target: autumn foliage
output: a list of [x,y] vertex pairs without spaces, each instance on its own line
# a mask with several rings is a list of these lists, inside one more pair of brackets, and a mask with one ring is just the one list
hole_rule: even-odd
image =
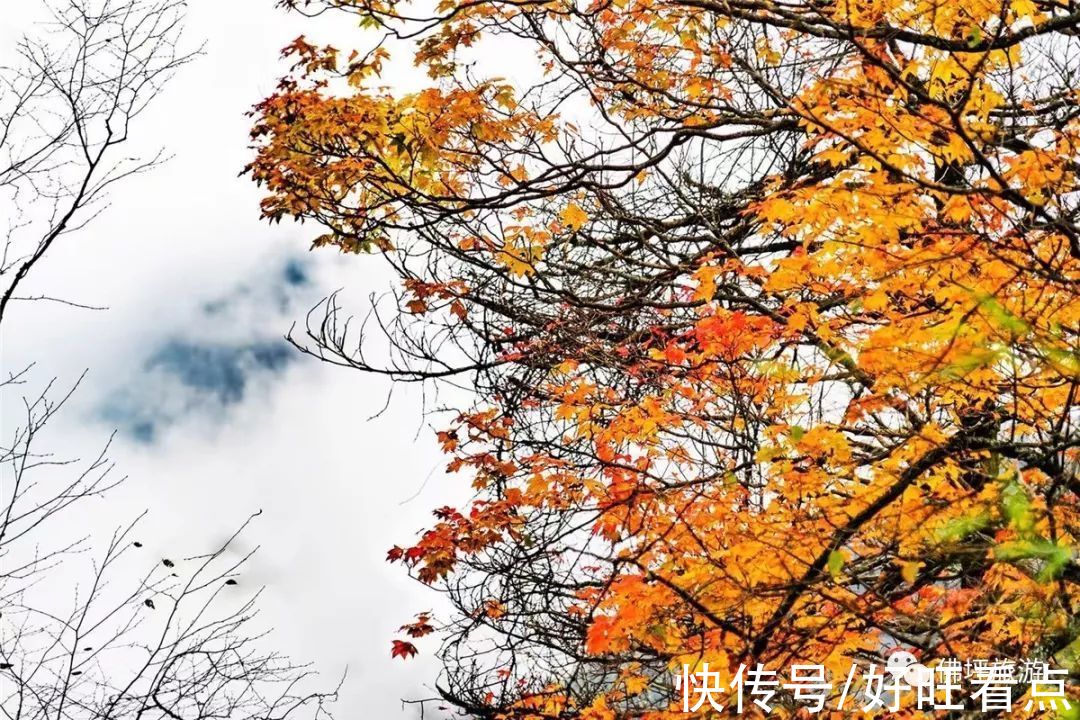
[[[430,530],[388,556],[447,593],[458,613],[440,620],[443,698],[478,718],[682,718],[671,678],[684,663],[733,669],[741,663],[823,663],[835,674],[900,642],[934,658],[1036,658],[1080,670],[1080,586],[1076,411],[1080,264],[1080,7],[1056,0],[441,0],[435,5],[387,0],[287,0],[302,13],[332,8],[366,28],[351,53],[298,40],[285,51],[296,66],[255,112],[253,178],[265,189],[265,217],[302,219],[322,227],[315,244],[381,254],[402,278],[396,308],[380,316],[393,350],[382,362],[351,346],[334,307],[311,328],[310,349],[332,361],[398,378],[468,387],[476,403],[447,418],[438,437],[451,469],[476,489],[471,505],[438,510]],[[383,87],[380,73],[398,57],[412,58],[428,79],[414,92]]]

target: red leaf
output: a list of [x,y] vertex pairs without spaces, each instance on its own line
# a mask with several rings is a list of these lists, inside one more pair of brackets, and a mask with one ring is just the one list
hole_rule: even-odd
[[410,637],[415,638],[421,638],[435,631],[433,627],[428,621],[426,617],[421,616],[417,622],[405,625],[400,628],[403,631]]
[[399,657],[403,659],[407,659],[417,655],[418,651],[416,647],[413,644],[406,641],[397,640],[393,640],[393,643],[391,655],[392,658]]

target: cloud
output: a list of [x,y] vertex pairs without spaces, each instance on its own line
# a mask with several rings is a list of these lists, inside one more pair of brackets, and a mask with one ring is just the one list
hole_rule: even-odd
[[274,382],[302,357],[282,338],[282,329],[313,284],[310,261],[291,257],[276,261],[270,269],[262,269],[227,293],[201,302],[192,298],[193,308],[175,319],[177,327],[161,329],[159,336],[148,344],[131,377],[105,395],[98,408],[97,417],[138,443],[153,444],[170,428],[181,423],[221,424],[233,408],[257,396],[265,396]]
[[309,285],[311,281],[309,275],[308,269],[306,264],[298,259],[290,259],[285,263],[284,272],[284,280],[289,286],[296,287],[301,287]]

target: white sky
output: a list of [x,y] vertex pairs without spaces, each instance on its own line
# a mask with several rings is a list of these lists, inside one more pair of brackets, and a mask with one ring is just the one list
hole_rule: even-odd
[[[132,480],[108,508],[82,518],[90,528],[109,529],[120,514],[149,506],[152,518],[141,534],[149,553],[174,556],[208,549],[257,508],[265,510],[246,540],[263,546],[249,574],[248,585],[266,584],[262,618],[276,627],[275,644],[299,661],[314,661],[330,683],[349,665],[338,717],[416,717],[416,708],[403,709],[400,699],[431,695],[433,643],[420,643],[423,656],[406,663],[389,657],[390,641],[414,613],[438,606],[438,597],[383,561],[392,544],[407,544],[428,521],[430,509],[450,501],[463,482],[442,476],[444,461],[421,416],[419,392],[396,392],[389,411],[378,420],[365,421],[385,403],[385,382],[304,359],[281,374],[254,381],[243,402],[214,417],[192,412],[147,446],[121,436],[110,455]],[[356,299],[388,286],[378,258],[340,258],[327,250],[310,256],[316,285],[285,312],[269,307],[257,288],[269,283],[287,256],[305,254],[311,228],[271,227],[258,220],[258,190],[238,174],[248,158],[246,109],[274,89],[277,51],[303,30],[297,20],[274,8],[274,0],[190,0],[189,36],[207,41],[206,56],[184,70],[134,129],[135,149],[165,144],[174,157],[167,165],[114,190],[111,209],[83,232],[65,238],[31,277],[26,294],[47,291],[78,302],[110,307],[104,313],[41,305],[17,307],[5,332],[4,367],[36,361],[34,382],[73,380],[86,367],[91,373],[51,438],[58,454],[87,456],[102,445],[112,429],[100,420],[100,406],[115,393],[149,387],[142,364],[162,342],[174,337],[204,339],[234,332],[237,337],[279,337],[324,293],[344,285]],[[8,45],[41,0],[0,0],[0,44]],[[206,302],[229,297],[247,298],[235,325],[206,326],[199,309]]]

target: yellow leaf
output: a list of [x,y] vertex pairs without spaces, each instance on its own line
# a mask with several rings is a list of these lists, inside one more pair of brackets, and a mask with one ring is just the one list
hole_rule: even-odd
[[914,583],[923,564],[922,562],[904,562],[901,566],[901,576],[907,583],[912,584]]
[[637,675],[632,675],[625,678],[624,682],[627,693],[633,695],[639,694],[646,689],[649,683],[648,678]]
[[562,211],[560,215],[561,222],[572,230],[578,230],[588,221],[588,214],[578,205],[574,203],[569,203]]

